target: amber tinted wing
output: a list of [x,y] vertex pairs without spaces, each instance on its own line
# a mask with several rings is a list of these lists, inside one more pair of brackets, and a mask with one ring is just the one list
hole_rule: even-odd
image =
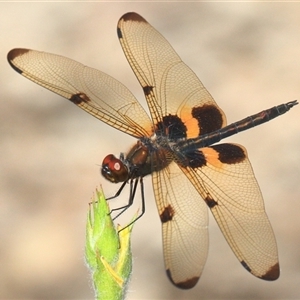
[[102,121],[115,128],[135,137],[148,136],[152,134],[151,122],[147,114],[132,94],[125,86],[115,79],[108,75],[95,69],[87,67],[73,60],[61,56],[48,53],[25,49],[13,49],[8,54],[8,60],[11,66],[18,72],[27,78],[40,85],[68,99],[81,108]]
[[279,276],[279,269],[277,247],[272,228],[265,211],[263,200],[259,187],[253,173],[251,165],[247,157],[247,153],[245,148],[236,144],[221,144],[213,146],[199,149],[200,150],[188,154],[191,166],[181,168],[210,208],[220,228],[228,243],[238,259],[245,268],[254,275],[262,279],[269,280],[276,280]]
[[[165,38],[144,19],[139,15],[135,13],[127,13],[119,20],[118,27],[118,35],[124,52],[134,72],[143,88],[154,124],[162,121],[162,117],[170,114],[175,115],[176,113],[189,128],[197,123],[191,109],[196,109],[205,110],[205,119],[215,120],[216,114],[218,119],[215,125],[209,124],[209,131],[214,131],[226,125],[226,119],[224,114],[192,70],[186,65],[182,61],[172,47]],[[207,133],[197,129],[188,131],[188,138],[196,137],[200,134]],[[196,117],[200,115],[196,111]]]
[[166,270],[169,278],[173,284],[180,288],[187,289],[192,288],[197,282],[202,272],[207,257],[208,247],[208,217],[206,204],[203,202],[198,193],[189,180],[184,176],[177,164],[174,161],[160,172],[153,172],[152,176],[153,186],[160,218],[162,223],[164,256]]

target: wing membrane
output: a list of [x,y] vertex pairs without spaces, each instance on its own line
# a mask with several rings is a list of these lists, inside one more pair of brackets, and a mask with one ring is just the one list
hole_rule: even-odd
[[[279,276],[279,269],[277,247],[273,231],[265,211],[263,200],[259,187],[253,173],[251,165],[247,157],[247,153],[245,148],[239,145],[233,144],[222,144],[214,146],[200,149],[205,159],[205,164],[197,168],[181,168],[206,202],[210,208],[222,232],[234,253],[245,268],[254,275],[265,280],[276,280]],[[226,154],[222,153],[221,149],[240,149],[244,155],[234,161],[234,157],[227,156],[227,163],[226,160]]]
[[92,68],[87,67],[75,61],[65,57],[48,53],[25,49],[14,49],[9,52],[8,56],[8,60],[13,68],[27,78],[40,85],[68,99],[92,115],[111,126],[126,133],[135,137],[148,136],[152,134],[151,122],[148,115],[129,90],[125,86],[115,79],[104,73]]
[[136,13],[128,13],[119,19],[118,28],[118,33],[121,45],[126,56],[133,70],[144,90],[147,101],[154,124],[162,121],[162,117],[170,114],[185,115],[193,108],[205,105],[213,105],[219,110],[222,117],[222,127],[226,125],[226,118],[223,112],[217,105],[209,93],[191,69],[186,65],[182,61],[167,40],[144,19]]
[[186,178],[182,176],[182,172],[175,162],[171,162],[166,168],[158,172],[153,172],[152,177],[154,191],[159,214],[162,222],[164,255],[165,265],[169,279],[178,287],[185,289],[192,288],[197,282],[202,272],[207,257],[208,247],[208,222],[207,207],[191,184]]

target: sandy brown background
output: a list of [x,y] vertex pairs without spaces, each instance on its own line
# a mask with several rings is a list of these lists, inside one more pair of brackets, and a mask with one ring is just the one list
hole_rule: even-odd
[[[105,181],[99,174],[99,165],[106,154],[126,151],[135,141],[98,121],[58,96],[26,80],[11,69],[6,60],[7,51],[16,47],[30,48],[64,55],[108,73],[124,83],[144,103],[142,91],[123,54],[116,35],[116,24],[121,15],[130,11],[138,12],[159,30],[170,42],[182,58],[196,73],[227,115],[228,122],[236,121],[259,111],[300,97],[300,3],[130,3],[0,3],[0,73],[1,91],[0,114],[1,167],[0,194],[0,299],[93,299],[93,294],[89,273],[84,264],[85,219],[90,198],[96,186],[102,184],[107,195],[112,195],[118,187]],[[277,282],[266,282],[255,278],[243,269],[230,250],[212,217],[210,223],[210,252],[201,280],[195,288],[189,291],[181,291],[172,286],[165,275],[162,255],[160,225],[153,197],[150,177],[146,181],[147,213],[135,226],[132,239],[134,262],[133,274],[127,299],[296,299],[300,297],[300,153],[299,125],[300,105],[287,114],[262,126],[232,137],[230,141],[241,143],[247,147],[251,161],[264,196],[266,208],[277,238],[282,274]],[[124,224],[141,204],[137,203],[135,208],[119,221]],[[118,206],[126,201],[126,194],[112,205]]]

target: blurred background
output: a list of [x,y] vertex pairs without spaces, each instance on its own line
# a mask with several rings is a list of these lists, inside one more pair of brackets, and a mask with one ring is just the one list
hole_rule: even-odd
[[[184,61],[192,68],[226,114],[228,124],[265,109],[300,98],[300,3],[155,3],[11,3],[0,3],[1,44],[0,55],[1,96],[0,109],[1,126],[0,185],[0,299],[94,299],[89,272],[84,262],[85,223],[90,199],[97,186],[102,185],[106,195],[113,195],[119,187],[105,181],[98,171],[103,157],[110,153],[118,154],[128,150],[135,140],[105,125],[62,98],[27,80],[12,70],[6,60],[7,51],[17,47],[29,48],[63,55],[108,73],[126,85],[144,105],[143,93],[124,56],[116,34],[117,21],[125,12],[134,11],[140,14],[165,36]],[[145,216],[135,224],[132,237],[132,248],[134,260],[132,279],[128,291],[128,299],[297,299],[300,293],[300,217],[300,184],[299,122],[300,108],[296,106],[288,113],[268,123],[227,139],[242,144],[246,147],[265,200],[265,205],[277,239],[282,276],[276,282],[268,282],[257,279],[244,270],[227,245],[214,220],[210,218],[210,247],[208,260],[200,281],[194,289],[185,292],[173,287],[166,277],[163,262],[160,222],[155,206],[150,177],[145,179],[147,204]],[[130,220],[140,203],[136,203],[135,207],[117,221],[123,225]],[[127,201],[125,193],[111,204],[118,207]]]

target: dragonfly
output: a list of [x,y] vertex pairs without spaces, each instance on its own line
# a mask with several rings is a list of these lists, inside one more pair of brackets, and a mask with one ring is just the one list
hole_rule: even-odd
[[176,287],[183,289],[189,289],[195,286],[201,275],[208,255],[208,207],[234,254],[245,269],[258,278],[270,281],[276,280],[280,274],[276,241],[273,231],[264,207],[263,198],[248,157],[247,150],[241,145],[233,143],[219,143],[222,139],[266,122],[285,113],[298,103],[296,100],[270,108],[231,124],[227,125],[226,116],[195,74],[181,59],[166,39],[139,14],[131,12],[123,15],[118,21],[117,34],[124,53],[144,92],[150,116],[130,91],[121,83],[109,75],[62,56],[28,49],[13,49],[7,54],[8,61],[13,69],[30,80],[64,97],[99,120],[137,139],[132,147],[118,157],[110,153],[104,158],[101,169],[102,175],[112,183],[133,184],[130,195],[132,201],[139,181],[143,199],[143,178],[151,174],[154,193],[162,228],[164,260],[167,276]]

